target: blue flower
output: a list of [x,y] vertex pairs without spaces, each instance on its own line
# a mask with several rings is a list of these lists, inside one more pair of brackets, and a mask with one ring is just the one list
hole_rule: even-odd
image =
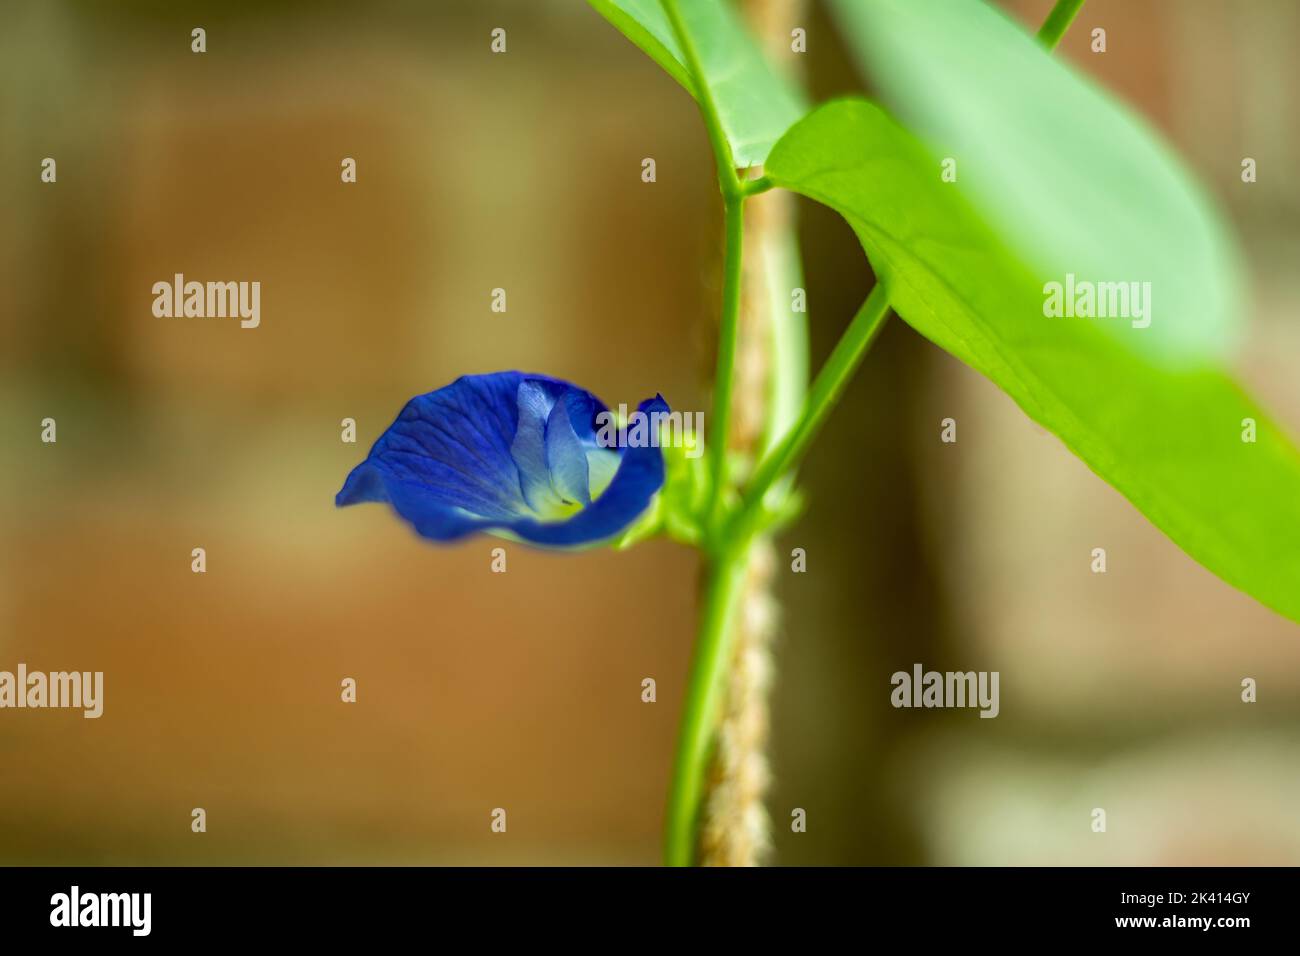
[[[539,545],[559,547],[583,545],[611,538],[627,528],[648,506],[664,482],[664,461],[659,447],[604,447],[597,441],[598,415],[610,413],[594,395],[564,380],[512,371],[461,377],[449,385],[409,401],[393,423],[375,443],[365,461],[352,470],[335,499],[338,507],[369,501],[387,502],[423,537],[447,542],[478,531],[494,532]],[[661,395],[641,403],[638,410],[646,416],[669,410]]]

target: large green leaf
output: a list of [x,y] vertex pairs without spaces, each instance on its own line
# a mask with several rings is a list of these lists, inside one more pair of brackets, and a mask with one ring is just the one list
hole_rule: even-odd
[[[776,140],[807,111],[804,97],[788,80],[771,67],[727,0],[684,0],[680,4],[682,18],[697,53],[737,168],[762,165]],[[659,0],[588,0],[593,7],[677,80],[693,96],[699,98],[676,36]]]
[[[1127,336],[1127,345],[1169,365],[1227,352],[1236,341],[1244,305],[1237,250],[1212,205],[1173,154],[1145,122],[1057,56],[1048,54],[1029,32],[980,0],[833,0],[847,42],[873,80],[885,105],[941,156],[957,159],[959,186],[991,226],[1020,254],[1062,280],[1067,272],[1090,281],[1149,280],[1154,304],[1152,325],[1139,336]],[[1236,168],[1223,170],[1238,185]]]
[[[1300,454],[1229,378],[1209,363],[1175,368],[1149,359],[1098,327],[1109,321],[1138,336],[1125,320],[1045,317],[1044,274],[1007,249],[956,190],[941,181],[933,155],[878,108],[864,101],[845,100],[826,105],[792,128],[771,152],[766,170],[776,183],[837,209],[855,230],[897,313],[925,336],[992,380],[1199,562],[1229,582],[1292,619],[1300,620]],[[1257,442],[1243,442],[1243,421],[1251,417],[1257,421]],[[1202,277],[1190,268],[1182,278],[1193,287]]]

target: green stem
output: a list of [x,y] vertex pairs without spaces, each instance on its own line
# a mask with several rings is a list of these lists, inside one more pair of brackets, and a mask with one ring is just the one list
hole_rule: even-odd
[[702,113],[717,166],[720,185],[724,196],[738,196],[741,191],[741,182],[737,173],[730,145],[723,130],[715,99],[710,85],[707,81],[692,35],[684,25],[677,0],[662,0],[663,7],[673,29],[686,61],[685,65],[692,78],[697,102]]
[[750,190],[758,191],[762,187],[742,184],[691,34],[684,26],[677,0],[663,0],[663,5],[682,50],[715,157],[720,188],[724,200],[725,234],[722,309],[708,453],[712,487],[707,508],[709,536],[706,560],[707,588],[688,681],[668,803],[665,837],[665,858],[668,865],[689,866],[694,860],[696,845],[695,837],[716,720],[721,705],[722,673],[729,654],[735,607],[743,587],[747,544],[737,541],[721,543],[715,531],[721,524],[719,513],[725,501],[726,457],[738,340],[743,246],[743,203]]
[[1056,46],[1083,5],[1084,0],[1058,0],[1054,7],[1038,32],[1038,39],[1050,50]]
[[[724,687],[723,672],[730,655],[737,606],[743,591],[750,544],[761,526],[766,496],[775,483],[794,471],[889,316],[889,303],[883,284],[878,282],[851,322],[813,384],[797,421],[779,444],[764,457],[747,489],[745,500],[725,524],[721,519],[726,479],[726,453],[739,322],[744,200],[776,185],[766,176],[746,182],[740,179],[691,36],[683,24],[677,0],[661,0],[682,49],[715,156],[724,204],[726,241],[721,331],[714,393],[710,467],[713,479],[709,509],[709,545],[706,557],[707,586],[698,635],[692,659],[670,789],[665,834],[665,861],[672,866],[687,866],[695,862],[696,834]],[[1050,48],[1057,44],[1084,0],[1059,0],[1038,36]]]
[[714,382],[713,405],[707,450],[711,480],[710,496],[706,512],[710,531],[710,547],[716,547],[716,535],[711,532],[719,526],[719,512],[725,497],[726,459],[739,322],[743,234],[743,205],[747,189],[738,176],[730,146],[725,135],[711,87],[706,78],[692,35],[685,27],[677,0],[663,0],[663,6],[682,50],[714,153],[724,206],[726,239],[719,344]]
[[712,750],[713,739],[724,689],[723,670],[731,655],[731,638],[734,632],[735,610],[743,589],[748,540],[733,542],[732,546],[714,555],[709,564],[706,594],[692,661],[668,802],[665,836],[665,861],[670,866],[691,866],[695,859],[697,827]]
[[742,590],[748,550],[767,489],[797,463],[850,380],[883,325],[889,309],[883,284],[878,284],[850,324],[811,388],[801,417],[760,467],[743,510],[728,524],[723,546],[711,555],[705,601],[686,694],[667,813],[665,856],[668,865],[686,866],[694,862],[697,823],[723,689],[723,665],[730,659],[735,607]]
[[799,418],[785,437],[761,462],[747,490],[745,503],[731,523],[731,533],[744,536],[752,532],[757,518],[761,516],[764,497],[776,481],[790,473],[799,462],[856,371],[869,348],[883,327],[889,311],[888,297],[883,283],[878,282],[857,312],[814,381]]

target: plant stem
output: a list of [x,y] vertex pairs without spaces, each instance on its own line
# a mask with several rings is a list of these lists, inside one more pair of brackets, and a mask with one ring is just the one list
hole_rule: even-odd
[[[688,866],[695,862],[698,824],[724,690],[723,669],[730,659],[739,603],[744,590],[751,545],[762,529],[765,499],[775,483],[793,472],[887,320],[889,304],[883,283],[878,283],[855,315],[815,380],[798,418],[787,434],[761,461],[738,509],[724,521],[727,448],[739,326],[743,235],[743,208],[746,197],[767,191],[776,184],[766,176],[742,182],[691,36],[684,26],[677,0],[661,0],[682,49],[714,153],[724,205],[726,239],[722,312],[709,453],[712,479],[708,515],[707,585],[685,698],[669,796],[665,834],[665,861],[672,866]],[[1055,46],[1081,7],[1084,0],[1059,0],[1038,35],[1049,49]]]
[[668,806],[665,853],[668,865],[685,866],[693,863],[697,822],[722,689],[721,667],[730,657],[736,603],[742,590],[749,545],[756,528],[763,497],[774,482],[797,463],[856,370],[888,315],[888,303],[883,284],[878,284],[852,321],[812,386],[799,420],[759,468],[744,507],[728,525],[720,547],[710,555],[706,596],[688,684]]
[[743,586],[748,540],[743,540],[715,554],[708,564],[706,594],[692,661],[669,797],[665,837],[665,862],[671,866],[691,866],[695,857],[697,824],[723,687],[721,668],[730,658],[730,646],[735,624],[735,609]]
[[884,324],[889,312],[888,298],[883,283],[878,282],[857,312],[814,381],[799,418],[786,436],[760,464],[747,490],[745,503],[732,522],[732,532],[744,536],[753,530],[755,520],[761,515],[764,497],[776,481],[791,472],[808,448],[827,416],[834,407]]
[[1038,39],[1050,50],[1056,46],[1083,5],[1084,0],[1057,0],[1057,2],[1038,32]]
[[719,181],[724,197],[740,195],[741,185],[730,145],[725,136],[711,87],[707,81],[692,35],[685,27],[677,0],[662,0],[663,7],[681,47],[688,71],[693,81],[697,102],[702,113],[717,166]]
[[726,480],[726,459],[739,322],[743,235],[743,203],[747,194],[736,170],[732,152],[723,130],[713,93],[704,73],[692,35],[685,27],[677,0],[663,0],[663,6],[683,52],[716,161],[720,189],[724,200],[725,229],[726,237],[720,331],[708,447],[711,488],[707,511],[711,547],[716,547],[716,533]]
[[699,632],[693,656],[668,803],[664,854],[668,865],[688,866],[694,861],[696,829],[722,690],[721,667],[728,661],[736,607],[743,586],[748,541],[719,539],[720,514],[725,502],[726,460],[739,325],[743,244],[743,204],[746,196],[692,37],[684,24],[677,0],[661,0],[682,50],[715,157],[720,190],[724,201],[725,231],[722,308],[708,452],[711,483],[709,492],[706,567],[708,579]]

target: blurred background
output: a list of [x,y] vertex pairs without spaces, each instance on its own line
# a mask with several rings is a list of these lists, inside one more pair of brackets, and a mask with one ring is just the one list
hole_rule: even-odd
[[[0,670],[104,670],[105,716],[50,710],[0,711],[0,863],[654,864],[694,616],[697,561],[670,542],[560,557],[509,545],[508,574],[490,574],[491,538],[435,549],[377,506],[335,511],[333,493],[407,398],[467,373],[518,367],[570,378],[617,405],[662,392],[675,408],[704,409],[719,286],[720,212],[705,133],[693,102],[645,56],[578,0],[336,3],[0,2]],[[987,382],[893,321],[806,463],[807,516],[780,543],[807,550],[807,574],[784,574],[773,735],[776,862],[788,864],[1300,864],[1300,631],[1197,566]],[[1252,272],[1252,335],[1237,369],[1293,434],[1300,433],[1300,132],[1298,125],[1300,5],[1290,0],[1089,0],[1059,52],[1136,107],[1177,146],[1236,223]],[[872,284],[853,234],[832,212],[800,205],[815,366]],[[889,675],[916,662],[937,670],[1000,670],[1002,715],[891,709]],[[262,323],[153,317],[151,284],[182,272],[190,279],[261,281]],[[862,88],[820,4],[802,14],[810,52],[799,61],[816,100]],[[1005,4],[1035,28],[1051,0]],[[959,443],[939,444],[939,421],[958,419]],[[1108,574],[1089,573],[1091,548],[1108,549]],[[1258,159],[1259,183],[1240,183],[1241,157]],[[508,54],[489,53],[492,28],[507,29]],[[1108,52],[1088,51],[1093,26],[1108,29]],[[1107,809],[1108,833],[1090,832],[1091,808]],[[340,183],[341,158],[356,158],[358,182]],[[1258,703],[1240,702],[1242,678],[1258,680]],[[489,832],[494,807],[508,810],[508,833]],[[356,445],[339,441],[342,418],[358,421]],[[57,419],[57,445],[39,441],[44,417]],[[344,677],[358,681],[358,703],[339,702]],[[45,156],[57,158],[57,184],[39,181]],[[792,808],[807,810],[807,833],[789,832]],[[207,549],[207,573],[190,572],[192,548]],[[641,703],[642,678],[657,679],[658,702]],[[193,807],[207,810],[208,832],[190,832]],[[508,313],[489,310],[495,287],[508,290]],[[207,30],[207,53],[189,51],[195,26]],[[645,156],[657,159],[657,183],[640,182]]]

